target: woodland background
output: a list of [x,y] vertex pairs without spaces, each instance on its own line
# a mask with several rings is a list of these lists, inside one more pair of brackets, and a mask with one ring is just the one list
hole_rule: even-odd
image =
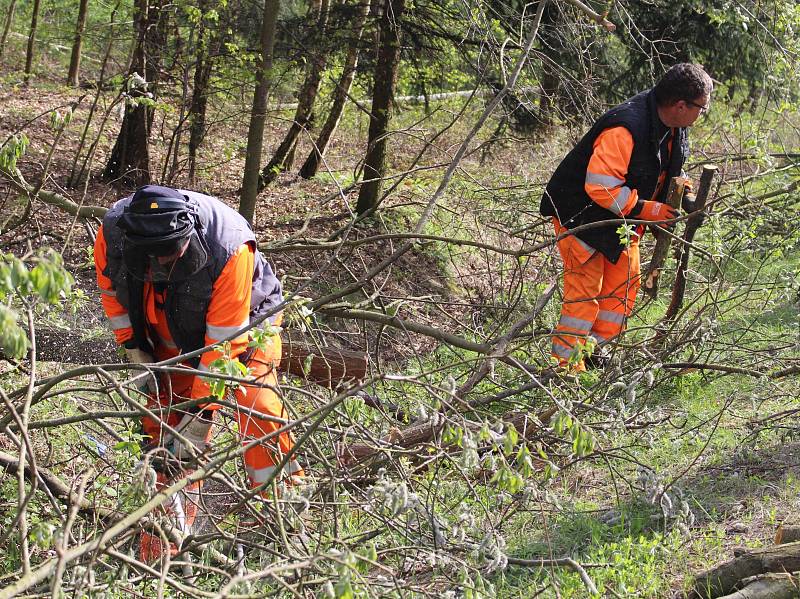
[[[772,545],[775,526],[800,522],[798,220],[800,3],[774,0],[620,0],[613,2],[483,0],[264,0],[3,0],[0,22],[0,400],[0,596],[151,597],[647,597],[720,596],[736,592],[695,584],[695,574],[737,554]],[[279,490],[267,501],[248,493],[229,404],[223,405],[213,449],[199,461],[197,475],[206,477],[203,528],[181,540],[141,475],[135,371],[120,363],[95,291],[91,243],[103,213],[115,200],[148,181],[217,195],[249,218],[286,288],[286,337],[319,355],[368,356],[365,378],[333,382],[287,374],[281,388],[309,483]],[[573,377],[549,374],[549,333],[559,310],[560,265],[548,221],[537,214],[542,188],[558,161],[604,109],[650,86],[678,61],[701,62],[717,83],[710,110],[691,130],[690,176],[699,181],[703,164],[719,167],[709,189],[707,216],[690,247],[684,302],[668,310],[678,267],[670,254],[656,298],[642,295],[609,367]],[[183,543],[172,563],[149,565],[136,561],[135,539],[144,527]],[[224,361],[217,376],[233,385],[241,373]],[[757,584],[796,585],[792,576]],[[642,251],[646,262],[654,242],[649,234]]]

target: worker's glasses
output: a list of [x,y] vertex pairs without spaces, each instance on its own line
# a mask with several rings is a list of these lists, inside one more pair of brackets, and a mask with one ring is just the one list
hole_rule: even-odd
[[708,104],[702,105],[704,104],[699,104],[690,100],[685,100],[684,99],[685,103],[700,109],[698,113],[702,114],[706,113],[708,110],[710,105]]

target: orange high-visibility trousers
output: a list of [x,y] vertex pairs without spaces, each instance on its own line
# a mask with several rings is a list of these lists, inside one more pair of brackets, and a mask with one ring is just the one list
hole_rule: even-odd
[[[237,423],[242,443],[248,447],[243,456],[245,469],[252,487],[258,487],[272,475],[283,456],[290,452],[294,444],[291,434],[287,431],[274,435],[284,424],[236,410]],[[277,393],[277,370],[281,355],[281,341],[278,335],[271,338],[272,344],[265,350],[257,349],[247,364],[256,383],[264,387],[245,383],[234,393],[236,404],[254,411],[286,420],[288,416]],[[182,496],[165,505],[165,510],[177,520],[185,532],[190,531],[198,513],[202,481],[198,481],[185,487]],[[192,388],[193,375],[176,373],[170,373],[171,394],[162,394],[159,401],[151,397],[147,406],[153,408],[160,404],[163,408],[186,400]],[[139,558],[146,563],[154,563],[165,553],[161,538],[145,530],[140,537]],[[145,415],[141,421],[145,435],[153,446],[168,432],[163,429],[161,421]],[[276,480],[291,476],[304,476],[304,471],[293,457],[286,465]],[[183,415],[180,411],[172,411],[166,414],[166,423],[171,427],[176,427]],[[171,485],[171,479],[159,471],[155,488],[159,491]],[[169,553],[175,555],[177,548],[170,543]]]
[[[281,460],[293,447],[294,443],[291,433],[285,431],[277,435],[273,434],[285,424],[258,417],[248,413],[236,410],[237,423],[242,443],[248,447],[244,453],[244,464],[251,486],[255,487],[266,481]],[[247,363],[256,384],[244,384],[234,392],[236,405],[273,417],[288,419],[288,415],[277,393],[277,372],[282,350],[280,337],[276,335],[271,338],[272,343],[264,350],[258,349]],[[194,375],[171,373],[169,378],[172,386],[169,396],[161,395],[158,400],[151,398],[148,403],[149,408],[159,404],[164,407],[187,400],[191,389]],[[162,422],[146,416],[141,420],[145,436],[150,438],[150,445],[157,445],[167,431],[162,430]],[[296,459],[290,459],[277,481],[286,476],[303,476],[303,471]],[[172,427],[176,426],[184,414],[173,410],[166,415],[166,423]]]
[[[633,235],[630,244],[622,253],[616,264],[609,261],[600,251],[593,251],[577,237],[570,235],[556,242],[564,265],[563,299],[560,319],[555,331],[552,343],[552,355],[561,365],[566,364],[576,345],[585,343],[586,338],[591,335],[601,345],[607,343],[624,331],[627,317],[631,314],[640,284],[639,236]],[[555,226],[557,236],[565,230],[556,221]],[[585,367],[581,361],[574,365],[578,371]]]

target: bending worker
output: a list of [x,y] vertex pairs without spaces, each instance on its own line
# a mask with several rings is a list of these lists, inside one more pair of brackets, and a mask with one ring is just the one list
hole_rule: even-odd
[[[282,303],[282,288],[269,264],[257,250],[254,232],[242,216],[215,198],[195,192],[148,185],[116,203],[105,216],[95,242],[95,260],[102,305],[117,339],[132,363],[149,363],[167,359],[222,341]],[[287,414],[274,389],[277,384],[276,370],[281,356],[280,337],[274,335],[267,350],[248,348],[249,335],[245,333],[230,340],[230,357],[243,361],[259,386],[243,385],[234,392],[237,405],[286,420]],[[151,449],[165,448],[175,457],[182,460],[204,451],[211,438],[214,404],[180,411],[172,410],[161,420],[143,417],[143,430]],[[294,447],[290,433],[273,434],[282,424],[237,411],[238,429],[245,445],[244,466],[253,488],[271,479],[280,460]],[[221,354],[211,349],[189,363],[193,371],[152,380],[148,406],[165,406],[210,396],[209,383],[200,376]],[[277,478],[304,474],[297,461],[292,458]],[[185,510],[190,521],[197,507]],[[269,318],[273,324],[279,324],[280,314]],[[159,473],[159,483],[163,485],[167,477]]]
[[[708,108],[713,85],[707,73],[698,64],[680,63],[668,70],[654,88],[639,94],[606,112],[560,163],[548,184],[540,205],[540,214],[552,217],[556,235],[560,236],[577,227],[606,220],[637,219],[664,223],[677,216],[677,211],[663,203],[671,177],[680,176],[688,153],[687,130]],[[627,317],[631,314],[640,282],[639,241],[645,227],[637,225],[631,235],[619,234],[619,223],[586,228],[565,236],[557,242],[564,266],[564,285],[561,315],[552,343],[552,355],[562,365],[566,365],[575,348],[591,335],[601,347],[623,332]],[[579,371],[585,369],[584,360],[573,358],[572,368]]]

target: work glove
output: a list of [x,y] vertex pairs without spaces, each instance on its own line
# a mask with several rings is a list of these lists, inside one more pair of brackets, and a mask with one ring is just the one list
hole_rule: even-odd
[[[152,364],[154,361],[154,357],[147,352],[137,347],[130,347],[126,344],[124,348],[128,362],[134,364]],[[137,387],[141,393],[155,395],[158,390],[155,375],[143,372],[139,376],[145,375],[145,378],[137,383]]]
[[[208,448],[213,420],[213,410],[205,410],[195,413],[186,413],[173,428],[186,440],[185,442],[172,433],[165,434],[164,446],[174,457],[180,460],[187,460],[194,457],[194,453],[198,454],[202,453]],[[193,448],[194,452],[190,449],[189,445]]]
[[[667,204],[661,202],[650,200],[638,200],[631,211],[628,216],[634,218],[651,221],[662,221],[676,218],[678,215],[678,211]],[[659,226],[669,229],[674,228],[674,223],[667,223]]]

